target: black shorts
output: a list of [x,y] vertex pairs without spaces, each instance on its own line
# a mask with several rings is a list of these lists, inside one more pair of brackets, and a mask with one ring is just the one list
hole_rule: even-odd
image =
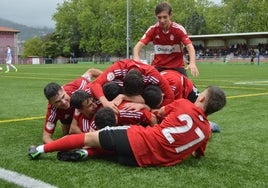
[[188,77],[187,73],[185,69],[186,68],[165,68],[157,66],[154,67],[160,72],[166,70],[174,70],[181,73],[182,74],[187,77]]
[[125,130],[130,126],[123,126],[121,127],[107,127],[103,129],[99,132],[99,140],[101,148],[102,148],[106,150],[115,151],[118,157],[118,162],[123,165],[135,166],[139,166],[138,165],[135,158],[130,146],[127,135],[127,131]]
[[191,94],[190,92],[187,98],[189,100],[193,103],[195,102],[198,97],[199,93],[198,89],[194,86],[193,87],[193,91],[192,89]]

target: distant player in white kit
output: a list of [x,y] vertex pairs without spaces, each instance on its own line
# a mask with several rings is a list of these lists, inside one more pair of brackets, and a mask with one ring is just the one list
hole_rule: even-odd
[[6,69],[5,73],[8,73],[10,69],[8,68],[11,67],[17,72],[19,70],[13,65],[12,64],[12,51],[9,45],[7,45],[6,61]]

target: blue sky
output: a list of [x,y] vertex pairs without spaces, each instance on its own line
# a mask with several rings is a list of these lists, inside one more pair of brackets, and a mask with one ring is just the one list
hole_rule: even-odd
[[[53,14],[56,12],[56,8],[58,3],[60,4],[65,1],[63,0],[1,0],[0,5],[0,18],[6,19],[17,23],[29,26],[40,27],[54,27],[55,25],[54,21],[51,19]],[[222,0],[213,0],[214,2],[218,3]]]

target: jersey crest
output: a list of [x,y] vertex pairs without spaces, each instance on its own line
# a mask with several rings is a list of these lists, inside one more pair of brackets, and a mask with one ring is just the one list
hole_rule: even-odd
[[113,72],[111,72],[107,74],[107,81],[111,81],[115,79],[115,76]]

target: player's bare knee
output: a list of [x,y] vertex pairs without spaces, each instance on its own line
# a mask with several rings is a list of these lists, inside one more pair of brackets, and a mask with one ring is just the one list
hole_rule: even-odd
[[99,140],[99,131],[93,131],[95,132],[90,132],[86,133],[85,138],[85,146],[90,147],[100,147]]

